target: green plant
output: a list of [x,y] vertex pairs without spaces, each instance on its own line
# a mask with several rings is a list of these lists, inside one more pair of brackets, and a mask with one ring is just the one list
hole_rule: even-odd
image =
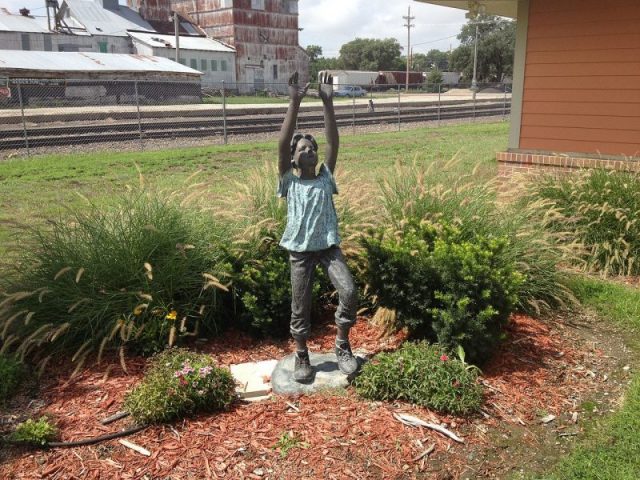
[[44,446],[49,442],[55,440],[58,436],[58,430],[56,426],[52,424],[48,418],[44,416],[35,422],[32,418],[19,424],[14,432],[9,437],[9,441],[37,446]]
[[148,353],[154,352],[201,328],[215,333],[225,324],[219,306],[226,289],[213,270],[221,259],[221,250],[217,245],[226,234],[226,226],[211,220],[203,221],[197,210],[184,205],[190,197],[141,189],[125,194],[111,207],[100,207],[91,203],[84,207],[70,210],[68,217],[51,223],[48,227],[33,228],[14,275],[8,277],[6,290],[13,293],[0,303],[0,333],[5,344],[13,345],[20,359],[32,354],[43,366],[52,355],[62,353],[70,356],[79,369],[90,353],[98,354],[98,361],[106,349],[119,349],[123,359],[125,347]]
[[640,176],[634,173],[594,169],[583,174],[569,175],[560,178],[548,177],[534,185],[534,194],[551,201],[559,213],[551,225],[555,230],[569,232],[568,240],[583,244],[585,249],[581,256],[587,269],[607,274],[622,275],[639,275],[640,268]]
[[0,349],[0,406],[13,395],[21,383],[25,374],[24,365],[12,357],[3,355]]
[[193,352],[180,348],[170,348],[153,357],[149,368],[140,384],[125,396],[124,409],[129,412],[138,424],[166,422],[199,412],[224,409],[235,399],[235,382],[230,372],[226,369],[216,367],[214,361],[210,356]]
[[409,166],[397,165],[395,174],[381,183],[381,193],[385,216],[394,228],[401,231],[408,222],[430,221],[435,224],[446,223],[459,228],[461,240],[472,241],[477,235],[489,238],[504,238],[508,240],[502,252],[503,261],[512,263],[522,277],[515,306],[526,313],[535,314],[574,302],[571,292],[565,287],[566,280],[556,266],[562,261],[573,258],[576,245],[567,242],[563,232],[552,232],[545,228],[555,217],[556,212],[545,201],[519,200],[515,194],[507,193],[510,202],[503,202],[497,197],[495,181],[481,179],[477,166],[468,174],[455,156],[450,162],[433,161],[427,168],[414,164]]
[[395,352],[377,354],[370,363],[365,364],[361,373],[355,380],[356,390],[358,394],[368,399],[389,401],[402,400],[440,411],[455,414],[466,414],[478,411],[482,402],[482,387],[477,383],[478,369],[465,363],[463,354],[456,358],[451,358],[439,345],[430,345],[426,342],[414,343],[408,342]]
[[516,272],[512,263],[504,260],[504,252],[508,244],[507,238],[479,235],[467,240],[461,229],[445,224],[437,224],[424,221],[418,223],[406,223],[402,230],[378,230],[362,240],[367,260],[367,281],[380,306],[396,311],[398,324],[408,327],[412,335],[429,338],[441,344],[443,349],[454,350],[460,345],[473,363],[487,360],[502,335],[502,329],[514,307],[517,297],[517,290],[522,281],[521,275]]
[[303,441],[294,434],[293,430],[288,432],[283,432],[274,447],[274,449],[279,449],[281,458],[285,458],[290,450],[294,448],[302,448],[304,449],[309,448],[309,444]]

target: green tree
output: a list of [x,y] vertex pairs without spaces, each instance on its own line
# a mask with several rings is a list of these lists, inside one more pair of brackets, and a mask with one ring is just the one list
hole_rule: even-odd
[[452,70],[461,72],[466,80],[471,81],[473,74],[473,63],[476,25],[477,21],[479,34],[478,39],[477,77],[479,82],[501,82],[505,76],[513,75],[513,59],[515,47],[515,22],[498,17],[484,15],[464,25],[458,37],[462,44],[451,54],[450,65]]
[[401,59],[401,54],[402,48],[396,39],[392,38],[380,39],[370,39],[356,38],[356,39],[343,45],[340,50],[339,61],[342,68],[350,70],[372,71],[383,70],[399,70],[406,60]]
[[318,72],[324,70],[330,70],[339,68],[338,63],[338,59],[334,58],[324,58],[323,56],[322,47],[317,45],[308,45],[305,50],[309,58],[310,82],[317,82]]

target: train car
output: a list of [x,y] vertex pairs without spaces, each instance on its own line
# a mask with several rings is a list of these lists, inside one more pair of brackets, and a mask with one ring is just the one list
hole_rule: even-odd
[[327,72],[332,75],[333,83],[336,87],[347,86],[360,86],[363,88],[368,88],[368,86],[375,84],[380,72],[375,71],[366,71],[344,70],[328,70]]
[[[407,71],[380,71],[375,84],[392,86],[399,85],[406,85]],[[424,84],[426,76],[424,72],[409,71],[409,84],[415,88]]]

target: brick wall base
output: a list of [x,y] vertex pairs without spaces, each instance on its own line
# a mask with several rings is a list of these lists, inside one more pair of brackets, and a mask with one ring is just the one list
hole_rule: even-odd
[[628,171],[640,173],[640,157],[626,158],[617,157],[607,158],[586,158],[571,156],[565,156],[549,154],[506,152],[498,152],[496,156],[498,163],[498,176],[505,179],[517,174],[532,174],[553,173],[562,174],[582,169],[599,168],[622,171]]

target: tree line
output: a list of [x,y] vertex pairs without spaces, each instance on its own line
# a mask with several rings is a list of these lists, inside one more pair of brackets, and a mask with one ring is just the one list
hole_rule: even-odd
[[[477,78],[479,82],[501,82],[513,73],[513,58],[515,47],[515,22],[495,16],[482,15],[463,26],[457,37],[460,41],[460,46],[449,52],[433,49],[425,53],[414,53],[410,58],[410,70],[415,71],[430,72],[429,80],[435,84],[440,77],[438,72],[447,71],[462,72],[463,80],[468,82],[472,80],[476,25],[478,26],[478,45]],[[317,81],[318,71],[335,69],[370,71],[381,71],[406,70],[407,55],[400,43],[394,38],[377,39],[357,38],[341,46],[338,57],[323,57],[322,46],[314,45],[307,46],[306,51],[310,59],[310,73],[312,81]]]

